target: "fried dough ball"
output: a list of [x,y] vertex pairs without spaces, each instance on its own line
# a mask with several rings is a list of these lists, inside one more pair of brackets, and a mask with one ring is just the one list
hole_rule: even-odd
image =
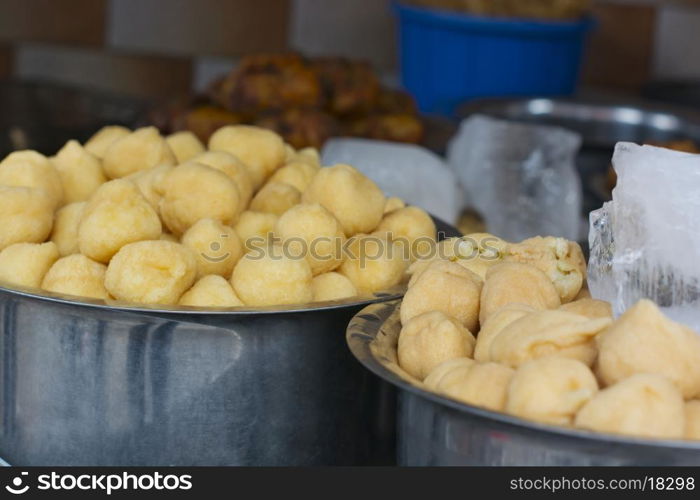
[[612,306],[609,302],[588,298],[583,298],[563,305],[559,308],[560,310],[582,315],[591,318],[613,318]]
[[167,143],[174,155],[177,163],[183,163],[206,151],[205,147],[195,134],[190,131],[180,131],[167,136],[165,139]]
[[84,148],[91,154],[100,159],[103,159],[107,150],[112,144],[118,140],[128,136],[131,132],[128,128],[121,126],[105,126],[97,132],[85,143]]
[[304,162],[316,167],[321,168],[321,159],[319,151],[314,147],[306,147],[296,151],[295,155],[289,160],[289,163],[297,161],[300,162]]
[[586,282],[585,281],[578,295],[574,298],[573,302],[574,302],[585,299],[591,299],[592,297],[590,291]]
[[422,381],[437,367],[443,362],[456,358],[471,357],[475,342],[474,336],[458,321],[439,311],[431,311],[415,317],[403,325],[399,336],[397,353],[400,367],[412,376]]
[[163,230],[158,215],[145,199],[135,184],[127,180],[120,179],[107,182],[101,186],[84,208],[78,231],[78,241],[80,252],[98,262],[107,263],[124,245],[143,240],[157,239]]
[[105,287],[112,296],[119,300],[136,303],[173,305],[177,303],[186,290],[190,288],[195,281],[197,269],[197,261],[192,251],[183,245],[166,241],[140,241],[123,246],[109,263],[105,278]]
[[57,246],[60,255],[63,256],[79,253],[78,234],[79,225],[87,202],[78,202],[66,205],[56,212],[53,228],[50,238]]
[[284,163],[286,155],[284,142],[279,135],[269,130],[258,127],[243,125],[230,125],[219,129],[209,138],[209,149],[213,151],[225,151],[239,158],[249,169],[254,188],[258,189],[271,174]]
[[269,182],[263,186],[261,190],[255,195],[250,204],[250,209],[254,211],[270,213],[280,216],[288,210],[301,202],[302,195],[300,191],[294,187],[285,183],[273,182]]
[[478,330],[480,295],[483,284],[481,278],[458,264],[452,262],[439,260],[431,264],[409,288],[404,297],[400,310],[400,316],[402,323],[406,323],[412,318],[429,311],[441,311],[459,321],[470,331],[474,332]]
[[240,195],[240,202],[239,209],[241,212],[247,208],[254,194],[253,182],[247,166],[240,160],[236,157],[223,151],[208,151],[194,157],[193,161],[210,167],[219,170],[228,176],[235,183]]
[[481,296],[480,319],[481,324],[485,324],[489,316],[506,304],[513,303],[528,305],[539,310],[553,309],[559,307],[561,303],[558,292],[550,280],[542,271],[531,265],[509,262],[504,262],[494,266],[487,272]]
[[240,195],[236,186],[230,178],[219,170],[198,163],[190,162],[177,166],[163,179],[162,186],[163,195],[160,205],[160,213],[165,224],[174,235],[181,235],[198,221],[204,218],[210,218],[218,221],[226,225],[234,224],[238,219],[240,206]]
[[57,170],[46,157],[34,151],[26,150],[10,153],[0,164],[0,186],[33,188],[43,192],[50,201],[52,208],[60,206],[64,197],[61,178]]
[[384,216],[375,232],[390,234],[391,238],[403,245],[412,261],[429,254],[435,249],[437,233],[435,224],[430,216],[423,210],[417,207],[410,206],[396,210]]
[[235,267],[231,281],[234,289],[243,302],[249,306],[266,306],[309,303],[313,301],[312,274],[310,266],[306,260],[288,258],[279,246],[270,246],[260,255],[252,252],[245,255]]
[[685,439],[696,440],[700,440],[700,400],[692,400],[685,403],[685,431],[684,435]]
[[473,363],[466,369],[457,368],[444,375],[436,387],[436,391],[463,402],[495,411],[504,411],[506,404],[506,397],[509,384],[515,371],[507,366],[495,363]]
[[319,204],[301,204],[293,207],[280,216],[275,227],[274,233],[289,250],[291,254],[306,258],[314,276],[332,271],[341,265],[343,260],[342,247],[346,239],[339,222],[331,213]]
[[505,259],[506,261],[530,264],[542,270],[552,281],[560,296],[562,303],[570,302],[575,298],[581,289],[586,274],[583,254],[577,243],[569,241],[563,238],[547,237],[534,237],[517,244],[511,244],[506,251]]
[[320,168],[307,162],[300,162],[298,161],[287,164],[278,170],[270,177],[269,182],[276,182],[288,184],[294,187],[303,193],[308,187],[314,177]]
[[226,279],[219,275],[208,275],[199,279],[190,290],[187,291],[180,299],[179,304],[184,306],[201,307],[238,307],[244,305],[242,301],[238,298],[231,285]]
[[385,215],[397,210],[407,207],[405,203],[401,198],[397,197],[391,197],[386,199],[384,210]]
[[58,172],[61,180],[64,196],[64,203],[68,204],[88,200],[101,185],[107,181],[100,160],[88,152],[75,139],[67,142],[51,161]]
[[490,349],[491,360],[514,367],[518,367],[527,361],[548,356],[557,356],[576,359],[590,366],[594,361],[596,354],[594,337],[613,322],[610,318],[590,319],[584,316],[557,310],[537,311],[512,322],[493,338]]
[[467,357],[462,357],[447,360],[430,371],[429,375],[424,379],[423,383],[429,390],[437,391],[441,384],[451,385],[454,380],[461,379],[471,368],[476,362],[472,359]]
[[23,242],[38,243],[45,241],[51,232],[53,221],[53,202],[44,191],[25,187],[18,187],[0,186],[0,251],[11,244]]
[[63,294],[100,299],[108,299],[109,295],[104,285],[107,267],[80,254],[72,254],[57,260],[45,275],[41,287],[46,291]]
[[173,165],[177,163],[175,156],[165,140],[155,127],[145,127],[136,130],[128,135],[114,141],[105,151],[103,159],[103,169],[107,176],[112,179],[122,178],[137,172],[162,164]]
[[160,203],[162,199],[163,182],[166,177],[175,167],[172,165],[166,165],[164,164],[149,168],[130,175],[124,178],[136,184],[141,193],[157,213],[160,209]]
[[236,264],[244,253],[243,244],[233,228],[224,225],[214,219],[201,219],[186,231],[182,237],[181,243],[191,249],[197,258],[197,279],[207,275],[219,275],[225,278],[230,278]]
[[278,218],[275,214],[269,213],[250,211],[245,211],[240,216],[238,221],[234,227],[244,246],[244,251],[247,252],[256,248],[262,248],[267,247],[272,237]]
[[491,361],[491,356],[490,351],[493,340],[505,327],[517,320],[537,310],[528,305],[513,303],[505,305],[490,316],[485,324],[481,325],[476,341],[474,356],[475,361],[486,362]]
[[597,372],[603,383],[609,385],[619,382],[636,373],[652,373],[665,376],[677,386],[685,398],[689,399],[700,395],[700,337],[692,330],[665,317],[656,305],[648,300],[642,300],[630,308],[597,339],[599,353],[597,365]]
[[529,361],[518,368],[510,383],[505,411],[513,415],[539,422],[566,426],[571,425],[576,414],[598,392],[598,384],[591,370],[584,364],[579,361],[560,357],[547,357]]
[[349,278],[360,294],[369,294],[388,289],[398,284],[402,281],[404,273],[408,265],[408,261],[403,258],[402,251],[399,245],[380,236],[373,236],[361,234],[357,234],[345,245],[348,251],[346,258],[339,268],[339,272]]
[[314,302],[333,301],[354,297],[358,295],[357,290],[350,280],[342,274],[335,272],[328,272],[315,276],[312,281],[313,299]]
[[609,387],[598,392],[578,413],[574,422],[576,427],[596,431],[643,437],[676,439],[682,438],[684,433],[685,407],[682,396],[674,384],[663,376],[652,374],[636,374]]
[[52,242],[45,243],[18,243],[8,246],[0,252],[0,282],[8,283],[25,287],[40,287],[45,274],[59,257],[58,247]]
[[340,222],[347,237],[360,233],[368,233],[374,230],[379,224],[383,216],[386,201],[383,192],[374,182],[357,170],[349,165],[341,164],[320,169],[303,195],[303,202],[308,203],[319,203],[331,212]]

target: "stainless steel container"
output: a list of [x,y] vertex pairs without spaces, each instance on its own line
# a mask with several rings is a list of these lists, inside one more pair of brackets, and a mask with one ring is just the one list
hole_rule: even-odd
[[[343,335],[351,318],[367,304],[395,299],[403,295],[402,287],[366,300],[349,299],[341,302],[278,309],[230,310],[137,307],[93,301],[78,302],[56,295],[36,295],[32,290],[20,291],[0,288],[0,457],[14,465],[335,465],[390,464],[395,460],[395,412],[393,388],[372,376],[350,355]],[[456,229],[436,219],[437,232],[444,236],[457,236]]]
[[398,301],[369,305],[352,320],[347,330],[347,342],[354,356],[373,373],[399,390],[397,426],[398,432],[397,458],[400,465],[421,466],[447,465],[506,466],[582,466],[700,465],[700,443],[687,441],[648,440],[601,434],[537,424],[503,414],[463,404],[427,391],[403,378],[395,370],[395,349],[400,329],[398,314]]
[[391,460],[391,428],[382,436],[379,408],[381,396],[377,384],[349,354],[342,335],[349,321],[367,302],[288,311],[216,312],[184,312],[109,307],[99,303],[85,304],[0,289],[0,457],[14,465],[270,465],[355,464]]

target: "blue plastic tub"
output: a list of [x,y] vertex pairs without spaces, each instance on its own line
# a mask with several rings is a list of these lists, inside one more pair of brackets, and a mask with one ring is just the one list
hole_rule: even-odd
[[576,88],[587,34],[594,24],[590,18],[574,21],[537,21],[473,16],[445,11],[414,7],[393,3],[399,22],[400,56],[402,83],[416,98],[422,112],[452,115],[458,105],[471,98],[515,96],[559,96],[572,94]]

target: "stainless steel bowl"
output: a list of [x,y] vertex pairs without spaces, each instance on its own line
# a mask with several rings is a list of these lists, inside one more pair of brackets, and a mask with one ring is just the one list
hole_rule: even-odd
[[354,356],[371,372],[398,389],[398,435],[397,456],[399,465],[420,466],[448,465],[505,466],[611,466],[616,465],[639,466],[700,465],[700,443],[687,441],[650,440],[600,434],[538,424],[503,414],[460,403],[425,390],[398,374],[395,364],[395,349],[400,329],[398,314],[399,301],[368,305],[351,321],[347,331],[347,342]]
[[[37,294],[35,290],[12,290],[0,287],[0,457],[14,465],[327,465],[384,464],[394,462],[395,418],[391,392],[357,363],[347,349],[343,334],[351,318],[367,304],[395,299],[403,294],[401,287],[361,301],[357,299],[295,307],[227,310],[149,307],[99,301],[76,301],[61,295]],[[436,219],[437,231],[446,236],[455,236],[457,230]]]

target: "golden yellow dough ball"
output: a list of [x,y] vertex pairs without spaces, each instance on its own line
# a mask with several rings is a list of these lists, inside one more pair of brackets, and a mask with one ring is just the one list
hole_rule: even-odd
[[684,436],[685,414],[685,405],[681,394],[673,383],[663,376],[652,374],[636,374],[598,392],[578,413],[574,422],[576,427],[594,431],[652,438],[680,439]]
[[595,396],[598,391],[598,384],[589,367],[579,361],[560,357],[547,357],[530,361],[519,367],[510,383],[505,411],[513,415],[538,422],[566,426],[571,425],[576,414],[583,406]]
[[495,411],[504,411],[506,404],[508,387],[514,373],[513,369],[497,363],[473,363],[468,370],[463,370],[462,373],[445,376],[435,389],[438,392],[462,402]]
[[78,242],[81,253],[99,262],[106,263],[125,245],[138,241],[156,239],[161,235],[162,227],[158,215],[142,195],[135,184],[127,180],[120,179],[105,183],[97,191],[85,207],[78,230]]
[[52,241],[45,243],[18,243],[7,247],[0,252],[0,282],[27,287],[39,288],[45,274],[59,257],[58,249]]
[[0,186],[0,251],[11,244],[23,242],[39,243],[45,241],[51,232],[53,221],[53,202],[44,191],[25,187],[16,187]]
[[412,261],[430,255],[434,252],[436,244],[436,227],[431,217],[422,209],[412,206],[396,210],[384,216],[375,232],[388,234],[393,239],[402,245],[408,250]]
[[491,341],[490,359],[516,368],[530,360],[554,355],[578,360],[591,367],[596,356],[595,337],[612,323],[611,318],[602,318],[592,319],[572,313],[556,310],[534,312],[514,321],[503,328]]
[[240,202],[240,195],[236,186],[230,178],[220,171],[207,166],[196,163],[185,163],[172,170],[163,180],[163,197],[160,204],[160,212],[164,223],[173,234],[181,235],[198,221],[204,218],[211,218],[228,226],[238,221]]
[[253,182],[248,168],[241,160],[229,153],[221,151],[206,151],[193,158],[193,161],[221,171],[231,178],[238,188],[240,196],[240,210],[241,212],[247,208],[251,201],[254,193]]
[[459,321],[468,329],[475,333],[478,329],[479,306],[482,283],[481,278],[456,263],[438,260],[431,264],[409,288],[400,307],[400,315],[402,323],[406,323],[412,318],[429,311],[441,311]]
[[267,306],[297,304],[305,304],[313,301],[312,272],[306,260],[288,258],[279,246],[273,245],[263,250],[250,252],[240,259],[234,270],[231,281],[235,292],[247,306]]
[[293,162],[287,164],[279,169],[270,177],[269,182],[276,182],[288,184],[294,187],[303,193],[305,191],[320,168],[307,162]]
[[700,395],[700,337],[692,330],[667,318],[653,302],[645,299],[640,301],[628,310],[604,332],[597,339],[599,354],[597,362],[597,373],[605,385],[610,385],[625,379],[636,373],[652,373],[663,375],[676,384],[685,398],[689,399]]
[[399,245],[394,242],[388,241],[385,237],[374,235],[356,234],[346,244],[346,258],[339,268],[339,272],[349,278],[360,294],[371,294],[389,289],[399,284],[403,279],[406,270],[410,261],[404,257],[402,250]]
[[207,275],[198,280],[193,287],[184,294],[178,303],[183,306],[198,307],[218,307],[223,308],[244,306],[243,302],[238,298],[231,285],[226,279],[218,275]]
[[504,306],[489,316],[485,324],[481,325],[477,338],[474,354],[474,360],[481,362],[487,362],[491,361],[491,356],[490,351],[493,340],[505,327],[517,320],[527,315],[536,311],[533,307],[522,304],[512,303]]
[[267,247],[272,239],[273,233],[279,217],[270,213],[250,211],[245,211],[240,216],[238,221],[234,227],[244,246],[244,251],[247,252],[255,248]]
[[181,243],[191,249],[197,258],[197,277],[201,278],[207,275],[219,275],[228,279],[231,275],[236,264],[244,253],[243,244],[234,229],[213,219],[201,219],[186,231],[182,237]]
[[559,309],[561,310],[578,314],[591,318],[613,318],[612,305],[608,302],[590,298],[584,298],[582,299],[576,300],[563,305]]
[[444,362],[456,358],[471,357],[475,341],[474,336],[458,321],[439,311],[432,311],[413,318],[402,327],[399,338],[397,352],[400,367],[413,377],[422,381],[437,367]]
[[307,203],[319,203],[331,212],[340,222],[347,237],[360,233],[370,233],[378,226],[383,216],[386,201],[383,192],[373,181],[354,168],[348,165],[341,164],[330,167],[321,168],[314,177],[303,195],[303,201]]
[[286,156],[285,144],[279,135],[269,130],[258,127],[243,125],[233,125],[220,128],[209,138],[209,149],[213,151],[224,151],[230,153],[240,159],[249,169],[254,188],[258,189],[273,172],[285,162]]
[[287,184],[275,182],[269,182],[263,186],[261,190],[255,195],[250,204],[250,209],[259,212],[271,213],[280,216],[288,210],[301,202],[301,192],[293,186]]
[[172,165],[157,165],[157,166],[142,170],[124,178],[134,183],[139,189],[141,193],[155,211],[159,213],[163,192],[163,182],[166,177],[175,167]]
[[84,148],[90,153],[99,159],[103,159],[107,150],[112,144],[118,140],[127,136],[132,132],[128,128],[121,126],[105,126],[97,132],[85,143]]
[[542,271],[535,267],[530,265],[511,262],[503,262],[492,267],[488,270],[482,291],[480,309],[480,323],[484,324],[490,315],[505,305],[511,303],[518,303],[528,305],[539,310],[554,309],[561,305],[559,294],[551,281]]
[[314,302],[333,301],[354,297],[358,295],[357,289],[348,278],[337,272],[328,272],[314,277],[312,281],[313,299]]
[[434,368],[423,381],[424,386],[428,389],[438,392],[438,388],[443,384],[450,385],[459,380],[474,366],[475,362],[473,359],[466,357],[460,357],[447,360],[443,362]]
[[50,292],[99,299],[108,299],[109,295],[104,285],[107,267],[80,254],[74,254],[62,258],[56,261],[46,274],[41,285],[43,289]]
[[103,158],[103,168],[106,175],[112,179],[122,178],[140,171],[162,164],[173,165],[177,163],[174,155],[167,143],[155,127],[145,127],[136,130],[128,135],[114,141],[107,149]]
[[525,240],[520,243],[509,245],[506,251],[505,260],[533,265],[543,271],[552,281],[560,296],[562,303],[566,303],[572,301],[580,291],[586,277],[584,256],[577,243],[569,241],[563,238],[549,237],[536,237]]
[[50,238],[57,246],[61,256],[65,256],[77,253],[79,253],[78,232],[81,219],[87,202],[79,202],[66,205],[56,212],[53,228]]
[[76,140],[71,140],[53,157],[52,162],[59,174],[61,180],[64,196],[64,203],[69,204],[88,200],[101,185],[107,181],[99,159],[88,152]]
[[44,192],[54,209],[61,205],[64,197],[61,179],[57,170],[46,157],[34,151],[27,150],[13,152],[0,162],[0,186],[33,188]]
[[105,287],[115,299],[133,303],[173,305],[178,303],[181,297],[194,283],[197,271],[197,262],[193,252],[183,245],[166,241],[141,241],[126,245],[113,257],[108,266],[105,279]]
[[402,199],[398,197],[391,197],[386,199],[384,210],[385,215],[397,210],[404,208],[406,205]]
[[319,204],[301,204],[293,207],[280,216],[275,227],[274,233],[288,249],[291,254],[306,258],[314,275],[322,274],[333,270],[340,266],[343,260],[342,246],[346,239],[339,222],[334,216]]
[[206,150],[204,144],[199,140],[195,134],[190,131],[181,131],[168,135],[165,139],[167,143],[174,155],[177,163],[183,163],[202,153]]

